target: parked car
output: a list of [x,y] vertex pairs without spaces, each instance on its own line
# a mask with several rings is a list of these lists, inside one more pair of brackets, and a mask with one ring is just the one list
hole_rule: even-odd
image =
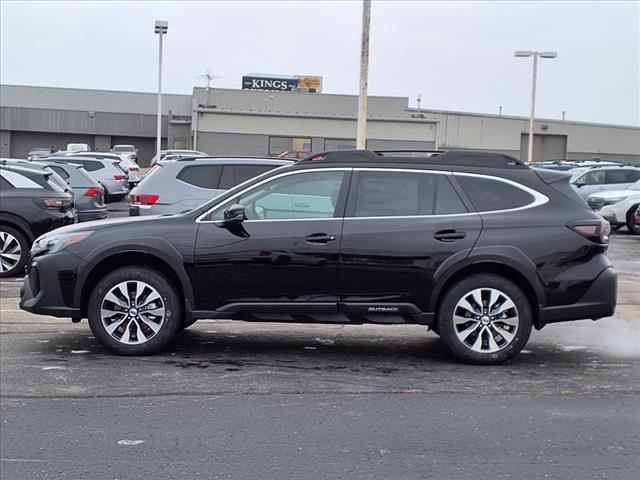
[[60,161],[82,165],[89,174],[96,179],[103,189],[105,201],[110,202],[118,201],[126,197],[129,192],[129,182],[127,174],[118,166],[119,161],[105,158],[74,156],[67,155],[65,156],[55,156],[47,157],[47,160]]
[[141,178],[138,164],[129,156],[125,154],[108,153],[100,152],[82,152],[80,153],[74,153],[70,155],[74,157],[95,158],[102,158],[111,159],[117,161],[120,167],[128,176],[129,188],[132,188],[139,183]]
[[30,247],[35,238],[56,228],[76,222],[76,217],[73,201],[73,197],[51,180],[52,174],[46,171],[14,165],[0,164],[0,278],[23,274],[28,258]]
[[64,179],[74,192],[74,200],[79,222],[103,219],[107,217],[107,208],[104,201],[104,190],[97,180],[86,171],[82,165],[65,162],[42,159],[40,163],[46,164],[52,170]]
[[604,191],[592,194],[587,199],[587,203],[593,210],[597,212],[615,228],[619,228],[626,225],[629,231],[634,234],[640,234],[640,230],[635,226],[635,212],[640,202],[640,180],[639,180],[625,189]]
[[50,147],[36,147],[32,149],[31,149],[27,155],[27,160],[33,160],[41,158],[51,154],[52,152]]
[[278,158],[282,158],[296,160],[302,159],[307,157],[313,154],[314,153],[310,151],[294,150],[286,150],[278,155]]
[[138,152],[134,145],[114,145],[111,150],[111,151],[115,153],[128,155],[130,157],[135,160],[137,160]]
[[154,167],[158,162],[164,160],[166,156],[171,156],[176,159],[183,157],[205,157],[210,156],[203,152],[198,151],[194,150],[188,150],[172,149],[170,150],[163,150],[160,152],[160,156],[156,155],[153,157],[150,163],[150,167]]
[[[88,320],[94,336],[112,351],[124,355],[150,354],[164,349],[181,329],[201,318],[360,324],[365,323],[402,323],[431,325],[454,355],[466,362],[492,364],[510,359],[526,345],[532,328],[542,329],[548,323],[613,315],[616,301],[616,273],[607,257],[609,225],[572,191],[565,173],[532,169],[514,158],[499,153],[451,151],[426,157],[406,157],[359,150],[327,152],[266,173],[239,185],[186,214],[115,220],[64,228],[38,239],[32,250],[33,259],[21,290],[20,307],[33,313]],[[76,273],[66,284],[61,272]]]
[[585,172],[575,173],[571,182],[572,185],[579,196],[585,199],[591,194],[608,190],[617,190],[624,189],[640,179],[640,168],[632,166],[611,166],[605,167],[591,168]]
[[68,143],[66,147],[66,151],[71,152],[73,152],[90,151],[91,149],[89,145],[85,143]]
[[287,160],[248,158],[213,158],[200,157],[196,158],[170,162],[159,162],[129,195],[129,216],[175,213],[192,209],[208,201],[229,189],[267,171],[292,163]]
[[25,168],[29,168],[44,171],[50,174],[49,180],[56,184],[63,190],[73,196],[74,194],[72,189],[63,178],[56,172],[43,163],[20,159],[2,158],[0,160],[0,164],[9,165],[21,166]]

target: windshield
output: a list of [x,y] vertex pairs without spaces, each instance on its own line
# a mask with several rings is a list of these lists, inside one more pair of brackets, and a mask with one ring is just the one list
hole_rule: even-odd
[[117,146],[113,147],[113,151],[116,152],[126,152],[135,151],[135,148],[132,146],[122,145],[124,146]]

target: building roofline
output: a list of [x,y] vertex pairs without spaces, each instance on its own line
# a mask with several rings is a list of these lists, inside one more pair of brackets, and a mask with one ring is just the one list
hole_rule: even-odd
[[[149,92],[125,90],[116,90],[104,89],[88,88],[66,87],[44,86],[43,85],[11,84],[1,83],[0,87],[30,88],[53,90],[78,91],[79,92],[94,92],[115,93],[119,93],[143,95],[150,95],[157,96],[157,92]],[[183,94],[181,93],[171,93],[163,92],[162,95],[180,96],[190,98],[192,95],[188,93]]]
[[[408,107],[406,110],[409,112],[428,114],[459,115],[485,118],[517,120],[530,121],[528,116],[505,115],[457,111],[434,109]],[[640,130],[640,126],[633,125],[615,124],[596,122],[569,120],[553,119],[536,117],[536,122],[541,122],[561,124],[570,124],[596,126],[614,128],[626,128]]]

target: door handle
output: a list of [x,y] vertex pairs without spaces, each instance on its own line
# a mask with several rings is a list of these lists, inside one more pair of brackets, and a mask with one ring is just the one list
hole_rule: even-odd
[[454,230],[443,230],[435,233],[433,237],[437,240],[445,242],[453,242],[462,239],[466,237],[466,232],[461,232]]
[[325,244],[336,239],[335,235],[331,235],[324,233],[317,233],[309,235],[308,235],[305,240],[310,243],[318,243]]

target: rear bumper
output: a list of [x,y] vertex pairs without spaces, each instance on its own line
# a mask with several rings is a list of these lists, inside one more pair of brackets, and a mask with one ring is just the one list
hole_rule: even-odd
[[578,302],[568,305],[545,307],[540,308],[538,327],[542,328],[545,324],[584,319],[596,319],[613,315],[615,311],[617,292],[617,274],[613,267],[608,267],[602,271],[587,291]]
[[89,210],[78,211],[77,213],[78,217],[78,221],[81,222],[103,219],[107,217],[108,212],[106,207],[101,209]]
[[[67,268],[66,265],[73,265],[78,263],[78,258],[64,251],[56,254],[37,257],[31,262],[27,269],[27,274],[24,278],[20,291],[20,308],[32,313],[67,318],[77,318],[81,316],[80,309],[73,306],[73,297],[76,281],[76,270]],[[59,269],[61,265],[65,265],[64,269]]]

